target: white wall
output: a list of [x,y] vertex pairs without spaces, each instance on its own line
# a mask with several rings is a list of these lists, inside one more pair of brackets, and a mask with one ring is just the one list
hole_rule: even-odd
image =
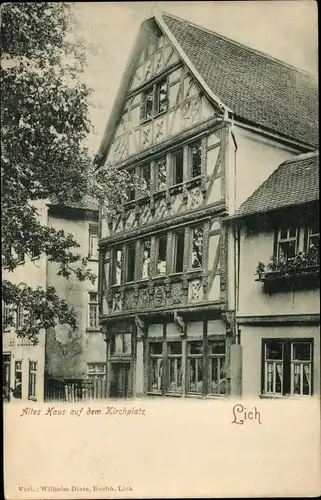
[[263,283],[255,281],[255,274],[257,265],[260,261],[267,265],[273,253],[273,245],[274,233],[270,232],[262,231],[258,234],[246,234],[246,230],[243,228],[241,234],[240,275],[239,304],[238,316],[275,315],[300,314],[319,314],[320,308],[319,289],[298,290],[293,292],[290,290],[283,293],[267,294],[263,289]]
[[256,397],[260,395],[261,391],[261,353],[262,339],[277,338],[314,338],[314,355],[313,380],[314,394],[320,394],[320,334],[319,327],[315,326],[269,326],[242,326],[241,331],[241,342],[243,354],[242,366],[243,380],[243,397]]

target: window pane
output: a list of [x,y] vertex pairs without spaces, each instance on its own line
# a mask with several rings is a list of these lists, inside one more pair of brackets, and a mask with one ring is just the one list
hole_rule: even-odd
[[153,87],[149,88],[144,94],[145,108],[145,118],[147,119],[152,117],[153,113]]
[[289,231],[289,237],[291,238],[295,238],[296,236],[296,228],[290,228]]
[[267,360],[282,360],[283,358],[283,347],[282,342],[267,342],[266,345],[265,355]]
[[307,342],[300,342],[296,343],[293,343],[293,360],[311,361],[311,343]]
[[280,231],[280,239],[287,239],[288,235],[288,231],[287,228],[282,228]]
[[174,272],[181,272],[183,271],[184,251],[184,239],[185,237],[184,230],[182,230],[175,233],[174,234],[174,248],[175,252],[174,257]]
[[193,358],[187,360],[187,388],[188,392],[190,392],[202,394],[203,390],[203,358]]
[[176,152],[172,154],[172,161],[174,176],[174,184],[178,184],[183,182],[183,149],[181,149]]
[[157,188],[160,190],[165,189],[166,187],[167,174],[166,169],[166,157],[163,157],[156,160],[157,180]]
[[202,267],[203,242],[203,227],[199,228],[194,228],[193,230],[192,251],[192,268],[197,268]]
[[190,150],[192,167],[192,177],[196,177],[200,175],[201,175],[201,141],[198,141],[198,142],[190,146]]
[[130,354],[131,352],[131,335],[130,333],[127,333],[123,334],[123,353],[126,354]]
[[151,358],[149,362],[149,390],[162,390],[162,372],[163,362],[161,358]]
[[182,362],[181,357],[177,358],[172,358],[168,359],[168,366],[169,380],[168,391],[181,392],[182,388]]
[[151,240],[149,239],[144,241],[143,242],[143,247],[142,268],[142,278],[149,278],[150,276],[151,259],[150,258],[151,244]]
[[122,272],[121,268],[122,262],[122,252],[120,248],[115,248],[113,251],[113,259],[112,266],[113,264],[112,275],[112,284],[115,284],[120,285],[121,283],[121,276]]
[[291,259],[295,257],[296,249],[296,240],[291,240],[293,241],[280,242],[279,245],[279,257],[284,259],[287,260]]
[[151,165],[147,164],[142,167],[142,175],[143,185],[143,189],[148,190],[150,189],[150,166]]
[[157,113],[160,113],[167,110],[167,80],[165,79],[156,84],[157,105]]
[[97,302],[98,300],[98,294],[96,293],[89,293],[89,301],[92,302]]
[[223,341],[219,341],[221,342],[211,342],[209,347],[210,351],[211,354],[222,355],[226,354],[225,353],[225,342]]
[[220,395],[225,393],[225,357],[216,357],[210,359],[210,393]]
[[180,342],[169,342],[168,345],[168,353],[171,354],[181,354],[182,352],[182,343]]
[[201,341],[191,341],[193,342],[189,342],[188,347],[189,354],[202,354],[203,352],[203,342]]
[[166,272],[166,264],[167,244],[167,235],[164,235],[159,238],[158,243],[158,253],[157,270],[157,274],[165,274]]
[[136,243],[134,242],[127,245],[127,281],[133,281],[135,277],[135,267],[136,247]]
[[149,344],[150,354],[153,355],[162,355],[163,347],[163,346],[162,342],[154,342]]

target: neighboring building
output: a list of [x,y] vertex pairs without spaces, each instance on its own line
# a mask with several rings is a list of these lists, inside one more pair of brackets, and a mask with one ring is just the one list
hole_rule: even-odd
[[[94,377],[105,377],[106,369],[106,347],[99,325],[97,282],[93,285],[89,282],[79,282],[73,274],[68,280],[57,275],[58,265],[49,261],[46,255],[21,256],[21,262],[13,273],[3,272],[3,278],[17,284],[21,282],[27,283],[31,288],[54,286],[60,298],[66,300],[69,306],[74,307],[77,313],[78,329],[72,336],[67,326],[61,325],[40,334],[38,345],[33,345],[25,339],[16,337],[15,329],[3,332],[3,386],[12,389],[22,388],[14,391],[14,396],[20,398],[41,401],[45,398],[68,397],[65,387],[67,383],[75,382],[80,385],[83,380]],[[75,251],[90,259],[90,267],[94,273],[98,274],[98,214],[97,205],[86,199],[82,206],[61,206],[57,204],[43,204],[39,211],[42,224],[71,233],[82,246]],[[23,322],[23,310],[14,311],[16,326],[21,326]],[[11,314],[11,310],[4,304],[3,314]],[[6,394],[12,395],[12,391],[6,390]]]
[[231,394],[231,346],[236,343],[235,318],[234,240],[222,224],[222,218],[233,214],[243,201],[274,171],[278,164],[296,154],[315,149],[317,141],[317,83],[311,76],[269,56],[168,14],[159,14],[143,23],[123,77],[98,155],[102,164],[116,164],[141,176],[150,194],[131,191],[118,216],[108,220],[102,207],[100,221],[100,292],[101,320],[107,343],[109,394],[120,397],[156,395],[169,396],[212,397]]
[[239,246],[236,268],[238,293],[236,319],[242,364],[242,392],[244,396],[276,397],[294,395],[320,395],[320,239],[319,216],[319,152],[300,155],[284,162],[273,173],[239,208],[235,217],[231,219]]

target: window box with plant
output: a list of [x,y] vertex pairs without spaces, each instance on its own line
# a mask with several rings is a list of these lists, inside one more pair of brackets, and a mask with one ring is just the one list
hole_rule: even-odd
[[320,261],[319,248],[312,243],[310,247],[307,251],[299,252],[290,257],[282,255],[278,257],[273,256],[268,264],[259,262],[256,271],[256,281],[263,282],[267,291],[276,291],[283,288],[287,288],[291,286],[296,286],[311,287],[319,283],[319,267]]

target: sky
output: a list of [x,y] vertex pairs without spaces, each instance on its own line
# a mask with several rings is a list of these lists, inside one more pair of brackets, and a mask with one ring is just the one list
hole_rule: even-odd
[[76,3],[74,9],[78,36],[84,39],[87,49],[87,66],[83,76],[86,82],[93,90],[90,108],[90,116],[94,130],[89,139],[88,146],[96,152],[99,148],[116,93],[126,66],[128,58],[143,20],[152,17],[155,6],[160,10],[165,11],[200,25],[251,47],[262,51],[317,76],[317,3],[312,0],[295,0],[243,1],[227,1],[189,2],[185,1],[155,2],[90,2]]

